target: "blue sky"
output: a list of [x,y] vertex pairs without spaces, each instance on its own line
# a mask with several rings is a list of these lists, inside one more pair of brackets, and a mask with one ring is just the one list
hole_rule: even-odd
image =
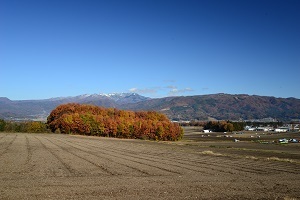
[[14,100],[37,99],[85,94],[123,92],[134,92],[153,98],[178,95],[186,96],[219,93],[242,94],[300,98],[300,0],[244,0],[240,1],[210,0],[141,0],[137,1],[123,0],[0,0],[0,96]]

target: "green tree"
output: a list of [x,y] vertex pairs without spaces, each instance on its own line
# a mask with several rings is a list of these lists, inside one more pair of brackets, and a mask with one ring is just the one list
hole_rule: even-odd
[[5,120],[1,119],[0,120],[0,130],[1,132],[6,130],[5,129],[6,124]]

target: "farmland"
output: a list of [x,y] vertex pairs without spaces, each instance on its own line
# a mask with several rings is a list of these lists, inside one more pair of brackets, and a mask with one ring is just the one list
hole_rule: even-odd
[[[231,137],[224,137],[203,135],[195,129],[186,128],[186,134],[181,142],[159,142],[143,140],[123,139],[54,134],[0,133],[0,199],[257,199],[261,198],[270,199],[295,199],[300,196],[300,143],[283,145],[271,143],[266,144],[251,141],[246,134],[238,136],[240,141],[235,143]],[[274,136],[261,136],[265,141],[272,140]]]

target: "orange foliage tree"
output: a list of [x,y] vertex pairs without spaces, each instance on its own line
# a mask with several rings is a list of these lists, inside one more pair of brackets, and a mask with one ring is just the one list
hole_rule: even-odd
[[51,112],[47,119],[47,125],[52,132],[57,132],[69,134],[69,133],[78,134],[100,136],[126,138],[153,139],[154,140],[171,140],[173,141],[181,139],[183,134],[183,130],[177,123],[173,123],[163,114],[152,111],[141,111],[137,112],[120,110],[113,108],[104,108],[91,105],[84,105],[72,103],[60,105]]

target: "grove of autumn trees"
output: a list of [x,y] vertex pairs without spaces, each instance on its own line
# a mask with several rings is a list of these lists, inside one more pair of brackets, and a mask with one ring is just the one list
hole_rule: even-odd
[[45,123],[44,122],[36,121],[17,122],[7,121],[0,119],[0,132],[11,132],[30,133],[44,133],[49,132]]
[[213,131],[216,132],[232,132],[234,129],[234,127],[232,123],[224,121],[211,121],[207,123],[204,127],[204,129],[208,129]]
[[266,127],[264,126],[278,127],[283,125],[283,122],[250,122],[252,121],[242,122],[226,121],[222,120],[224,121],[193,121],[186,123],[182,123],[179,125],[184,126],[200,126],[204,128],[202,129],[207,129],[211,130],[215,132],[225,132],[240,131],[244,130],[246,126],[260,127],[261,126]]
[[51,112],[47,119],[48,128],[53,132],[71,134],[76,134],[111,137],[126,138],[133,138],[157,140],[168,140],[175,141],[181,139],[183,135],[183,129],[178,125],[180,124],[173,123],[163,114],[152,111],[141,111],[137,112],[131,111],[120,110],[113,108],[105,108],[92,105],[84,105],[73,103],[60,105]]
[[226,132],[239,131],[244,130],[245,124],[244,122],[240,122],[222,121],[190,121],[192,122],[180,124],[182,125],[180,126],[202,126],[204,130],[205,129],[208,129],[213,131],[214,132]]

